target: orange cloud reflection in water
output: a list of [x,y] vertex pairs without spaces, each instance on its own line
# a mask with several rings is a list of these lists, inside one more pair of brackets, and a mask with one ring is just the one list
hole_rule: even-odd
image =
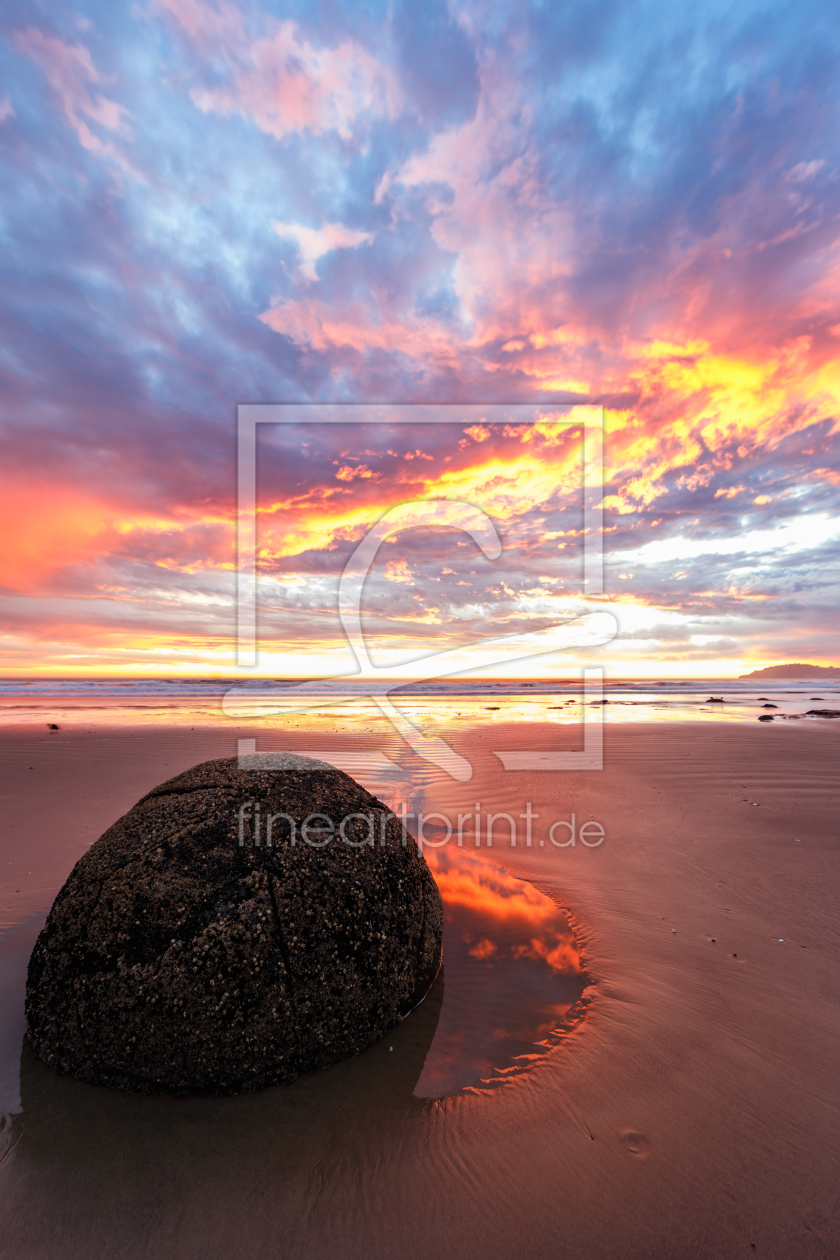
[[515,878],[477,851],[450,846],[425,853],[441,892],[446,914],[444,937],[444,997],[437,1031],[415,1091],[421,1097],[439,1097],[483,1082],[504,1079],[527,1068],[558,1040],[560,1027],[588,984],[570,923],[561,910],[532,884]]

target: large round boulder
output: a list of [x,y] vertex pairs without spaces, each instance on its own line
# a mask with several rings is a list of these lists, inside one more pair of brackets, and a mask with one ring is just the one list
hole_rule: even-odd
[[237,1093],[285,1082],[366,1049],[397,1024],[428,992],[440,967],[443,913],[439,892],[418,846],[390,810],[345,774],[325,763],[299,756],[274,754],[265,769],[239,769],[236,759],[205,762],[154,789],[106,832],[77,863],[57,898],[32,954],[28,972],[26,1014],[29,1039],[43,1062],[88,1082],[150,1093]]

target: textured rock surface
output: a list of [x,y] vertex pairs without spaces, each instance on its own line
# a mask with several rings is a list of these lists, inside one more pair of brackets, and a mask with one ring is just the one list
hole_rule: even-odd
[[[82,1080],[136,1091],[222,1094],[256,1090],[326,1066],[368,1047],[393,1027],[426,994],[439,968],[444,914],[438,889],[416,844],[386,807],[345,774],[324,763],[290,754],[279,767],[239,771],[235,759],[206,762],[155,788],[99,839],[76,865],[56,900],[31,957],[25,1010],[30,1041],[43,1061]],[[302,842],[300,825],[314,813],[333,820],[333,837],[323,819],[312,819],[307,835],[322,848]],[[278,813],[290,816],[274,820],[271,848],[266,846],[267,818]],[[253,818],[260,819],[259,847]]]

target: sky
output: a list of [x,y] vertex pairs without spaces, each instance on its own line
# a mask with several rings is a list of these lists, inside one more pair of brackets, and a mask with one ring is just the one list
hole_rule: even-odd
[[[495,673],[563,677],[588,661],[619,677],[726,677],[784,661],[838,664],[840,517],[840,18],[824,3],[551,3],[286,4],[145,0],[129,5],[7,2],[0,32],[0,319],[0,675],[236,676],[237,403],[312,403],[312,423],[266,427],[257,440],[260,674],[297,678],[354,669],[336,608],[340,573],[371,527],[399,503],[444,499],[473,504],[492,519],[503,546],[492,560],[458,529],[416,526],[383,541],[363,594],[363,628],[381,669],[457,646],[481,664],[481,642],[601,611],[615,617],[616,637],[593,652],[544,655]],[[605,408],[604,593],[590,595],[582,582],[581,430],[557,421],[563,404]],[[456,404],[470,410],[450,425],[317,424],[317,403]],[[534,423],[517,424],[513,407],[532,406]]]

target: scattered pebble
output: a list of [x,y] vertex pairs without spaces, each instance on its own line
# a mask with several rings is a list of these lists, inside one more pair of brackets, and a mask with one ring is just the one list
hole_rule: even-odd
[[784,943],[784,938],[778,938],[778,942],[780,943]]
[[672,929],[672,933],[676,934],[676,929]]

